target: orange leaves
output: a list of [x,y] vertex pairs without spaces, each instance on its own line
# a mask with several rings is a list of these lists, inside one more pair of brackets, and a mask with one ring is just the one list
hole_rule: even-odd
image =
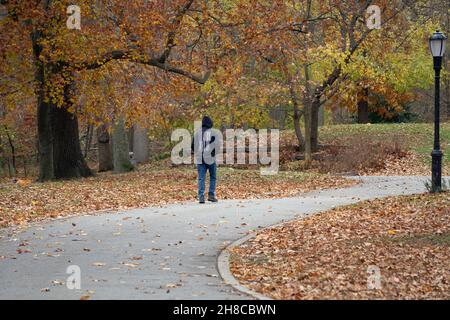
[[[356,206],[339,208],[302,220],[292,222],[260,232],[257,237],[232,251],[231,267],[234,274],[242,283],[259,292],[277,299],[449,299],[450,285],[448,281],[448,262],[450,258],[450,200],[449,193],[435,195],[425,195],[392,198],[369,201]],[[368,275],[367,271],[369,266],[375,266],[381,270],[381,288],[377,290],[368,290]]]
[[32,180],[30,179],[26,180],[24,179],[18,179],[16,183],[20,186],[24,188],[29,186],[30,184],[31,186]]
[[[70,215],[111,210],[121,210],[131,208],[163,205],[186,201],[195,201],[197,192],[197,180],[195,168],[176,168],[172,169],[145,167],[138,171],[121,175],[101,174],[97,177],[75,181],[67,181],[55,183],[36,184],[27,182],[21,186],[16,184],[4,185],[0,193],[0,227],[5,227],[9,225],[22,224],[31,221]],[[352,183],[340,178],[325,177],[319,178],[315,175],[290,174],[286,175],[281,173],[278,177],[268,178],[261,177],[258,171],[251,171],[229,170],[224,168],[219,171],[221,182],[218,187],[218,194],[222,199],[269,198],[294,195],[298,193],[319,188],[331,187]]]

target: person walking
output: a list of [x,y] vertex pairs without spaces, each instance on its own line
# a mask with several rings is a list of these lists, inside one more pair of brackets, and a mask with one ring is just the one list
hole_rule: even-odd
[[217,172],[216,153],[216,147],[219,142],[216,135],[213,130],[213,122],[211,118],[205,115],[202,120],[202,128],[195,133],[192,142],[192,150],[194,153],[194,157],[196,162],[198,175],[198,197],[199,203],[204,204],[205,202],[205,192],[206,175],[209,170],[210,181],[208,196],[208,201],[213,202],[218,202],[216,195]]

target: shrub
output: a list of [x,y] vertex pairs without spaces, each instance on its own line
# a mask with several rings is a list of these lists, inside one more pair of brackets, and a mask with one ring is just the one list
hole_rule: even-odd
[[370,169],[383,169],[385,165],[385,161],[388,159],[405,157],[407,155],[405,138],[399,135],[389,136],[389,140],[384,136],[379,136],[361,135],[363,136],[346,137],[346,140],[338,144],[325,147],[325,151],[319,156],[318,163],[319,171],[323,173],[348,173],[353,174]]

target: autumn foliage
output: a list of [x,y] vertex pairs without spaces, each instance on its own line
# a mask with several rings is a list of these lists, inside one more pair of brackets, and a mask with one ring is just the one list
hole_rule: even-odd
[[426,36],[437,24],[416,11],[413,4],[393,1],[376,1],[382,13],[381,30],[367,27],[368,9],[375,1],[345,0],[311,1],[260,0],[214,1],[180,0],[168,1],[75,1],[81,10],[81,31],[67,28],[67,8],[73,1],[43,1],[1,0],[7,13],[0,23],[0,68],[2,75],[0,86],[2,120],[10,129],[16,117],[33,117],[36,121],[29,132],[37,132],[40,181],[46,180],[90,176],[91,172],[82,155],[79,140],[79,120],[95,125],[116,122],[123,118],[128,126],[139,123],[147,127],[168,130],[178,122],[174,119],[167,121],[167,115],[191,119],[192,113],[186,110],[193,106],[223,115],[223,125],[258,127],[267,122],[268,109],[275,105],[286,105],[291,109],[299,146],[306,151],[306,160],[311,161],[311,153],[318,149],[318,113],[321,106],[331,108],[344,107],[354,113],[361,101],[368,100],[372,110],[387,118],[402,108],[403,104],[414,99],[413,88],[426,88],[432,80],[426,73],[430,61],[426,59]]

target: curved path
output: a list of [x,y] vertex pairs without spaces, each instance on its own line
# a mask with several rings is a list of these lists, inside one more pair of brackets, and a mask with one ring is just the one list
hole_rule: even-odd
[[[414,177],[364,177],[361,184],[350,188],[312,192],[296,198],[269,200],[238,200],[222,201],[217,204],[200,205],[195,203],[175,205],[162,208],[149,208],[95,216],[82,216],[30,225],[26,231],[16,234],[8,230],[0,230],[0,299],[79,299],[83,296],[88,296],[92,299],[249,299],[224,283],[217,272],[217,254],[232,241],[247,235],[250,231],[339,206],[354,203],[368,199],[396,195],[420,193],[425,191],[424,181],[428,178]],[[81,273],[81,289],[68,290],[65,283],[68,276],[65,269],[72,265],[80,266]]]

